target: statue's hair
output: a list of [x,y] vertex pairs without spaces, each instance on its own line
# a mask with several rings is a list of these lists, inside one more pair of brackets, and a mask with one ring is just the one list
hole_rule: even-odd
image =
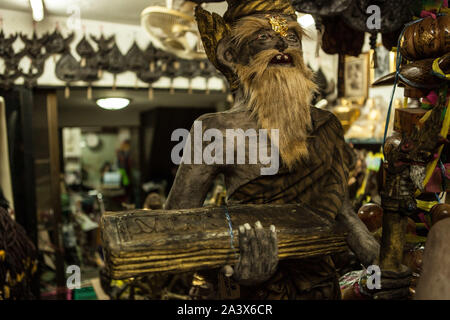
[[307,139],[308,133],[312,128],[310,112],[310,105],[312,96],[316,89],[316,85],[313,81],[313,72],[304,64],[301,50],[289,48],[284,52],[292,57],[294,66],[290,67],[270,66],[269,64],[275,55],[279,54],[279,50],[264,50],[256,55],[247,66],[237,65],[237,73],[243,88],[244,97],[249,108],[261,128],[268,129],[279,129],[279,149],[282,160],[289,169],[293,169],[296,163],[303,158],[308,158]]

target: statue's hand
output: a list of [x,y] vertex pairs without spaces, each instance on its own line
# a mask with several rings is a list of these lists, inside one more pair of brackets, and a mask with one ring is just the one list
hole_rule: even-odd
[[223,270],[226,276],[232,276],[240,285],[255,285],[268,280],[273,275],[276,270],[278,262],[278,246],[275,226],[271,225],[269,230],[265,229],[258,220],[253,228],[247,223],[239,227],[239,235],[240,255],[238,263],[233,268],[226,266]]
[[381,277],[380,281],[381,287],[380,289],[367,289],[366,283],[361,283],[362,287],[363,287],[365,292],[369,294],[373,299],[386,300],[404,300],[408,298],[410,291],[409,289],[411,285],[412,279],[412,270],[403,264],[401,270],[397,271],[385,270],[381,270]]

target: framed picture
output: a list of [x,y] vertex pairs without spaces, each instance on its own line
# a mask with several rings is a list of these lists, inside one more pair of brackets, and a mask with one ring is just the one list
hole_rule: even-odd
[[[385,48],[381,43],[378,43],[376,51],[377,53],[377,68],[371,68],[371,78],[370,83],[371,83],[384,76],[390,73],[395,72],[396,68],[396,56],[397,56],[396,52],[390,51]],[[371,62],[373,58],[373,50],[371,50],[370,55]]]
[[367,98],[370,78],[369,66],[370,62],[370,57],[369,53],[363,53],[357,57],[350,56],[346,56],[345,61],[344,75],[345,91],[345,98]]

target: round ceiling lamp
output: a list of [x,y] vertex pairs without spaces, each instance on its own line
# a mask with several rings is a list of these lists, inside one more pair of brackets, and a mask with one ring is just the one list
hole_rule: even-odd
[[124,108],[128,106],[130,102],[130,99],[124,98],[120,98],[114,97],[116,98],[101,98],[96,100],[96,104],[100,107],[107,110],[119,110]]
[[313,25],[314,25],[315,21],[312,15],[310,14],[304,14],[300,16],[299,16],[297,21],[304,29],[308,28]]

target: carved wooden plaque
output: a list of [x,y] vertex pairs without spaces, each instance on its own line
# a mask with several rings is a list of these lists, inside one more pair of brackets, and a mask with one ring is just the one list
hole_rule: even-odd
[[[137,210],[105,214],[102,218],[102,237],[107,268],[111,276],[116,279],[125,278],[156,272],[183,272],[214,268],[229,264],[234,264],[237,260],[239,252],[238,227],[246,222],[252,225],[259,220],[266,229],[273,223],[278,230],[279,259],[302,258],[329,254],[346,250],[345,232],[332,220],[298,204],[290,205],[239,205],[226,207],[209,207],[181,210]],[[227,218],[227,211],[231,221],[231,230]]]

